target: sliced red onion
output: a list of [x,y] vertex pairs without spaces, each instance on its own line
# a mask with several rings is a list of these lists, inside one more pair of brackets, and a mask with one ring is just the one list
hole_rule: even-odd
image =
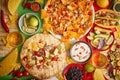
[[100,38],[100,39],[97,49],[102,49],[104,47],[105,43],[104,38]]

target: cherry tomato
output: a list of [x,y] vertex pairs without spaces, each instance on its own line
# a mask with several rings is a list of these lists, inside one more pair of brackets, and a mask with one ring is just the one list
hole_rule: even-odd
[[117,48],[120,48],[120,45],[117,45]]
[[52,60],[53,61],[57,61],[58,57],[52,57],[51,61]]
[[35,53],[33,54],[37,56],[40,57],[40,53],[37,51],[32,52]]
[[28,59],[27,56],[23,57],[24,62],[25,61],[29,60]]
[[35,12],[36,12],[40,11],[41,7],[40,9],[40,4],[36,2],[35,2],[31,4],[31,10]]
[[28,76],[29,74],[29,72],[25,70],[23,73],[23,76]]
[[25,8],[26,8],[30,9],[31,5],[31,3],[27,2],[24,7]]
[[19,71],[17,71],[17,77],[19,78],[23,76],[23,73]]
[[13,70],[15,71],[12,71],[12,75],[15,76],[16,76],[17,72],[18,71]]

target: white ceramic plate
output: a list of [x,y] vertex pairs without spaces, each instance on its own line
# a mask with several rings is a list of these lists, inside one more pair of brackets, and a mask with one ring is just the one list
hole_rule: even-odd
[[[91,7],[92,13],[92,22],[94,23],[95,11],[93,6]],[[59,39],[63,38],[62,37],[62,35],[57,35],[55,34],[51,31],[49,31],[53,36]],[[90,31],[91,27],[84,33],[86,34],[81,35],[80,38],[81,38],[85,35]],[[77,39],[76,41],[73,37],[73,39],[71,39],[71,43],[73,43],[77,42]],[[46,9],[46,8],[47,7],[43,8]],[[88,1],[89,1],[90,0],[88,0]]]

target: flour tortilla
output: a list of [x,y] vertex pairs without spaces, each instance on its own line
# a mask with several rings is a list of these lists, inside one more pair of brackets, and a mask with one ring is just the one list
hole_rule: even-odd
[[65,50],[64,45],[62,45],[62,49],[63,53],[61,54],[59,54],[59,60],[57,61],[53,61],[50,67],[49,65],[48,68],[36,69],[38,68],[34,67],[31,69],[26,68],[25,65],[26,64],[25,61],[22,60],[23,58],[27,53],[27,49],[30,43],[35,42],[39,42],[39,40],[45,41],[47,44],[48,45],[52,45],[50,44],[57,45],[61,45],[61,42],[56,38],[49,34],[37,34],[35,35],[30,38],[26,40],[23,46],[22,50],[20,54],[21,62],[27,71],[32,75],[38,78],[43,79],[47,79],[55,76],[60,72],[62,71],[66,64],[66,54]]

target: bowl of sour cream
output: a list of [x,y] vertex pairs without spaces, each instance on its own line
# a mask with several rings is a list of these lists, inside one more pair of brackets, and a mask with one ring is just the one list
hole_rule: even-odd
[[88,43],[81,41],[77,41],[79,42],[74,43],[70,50],[70,55],[71,57],[74,61],[82,63],[87,61],[91,58],[92,52],[92,50]]

